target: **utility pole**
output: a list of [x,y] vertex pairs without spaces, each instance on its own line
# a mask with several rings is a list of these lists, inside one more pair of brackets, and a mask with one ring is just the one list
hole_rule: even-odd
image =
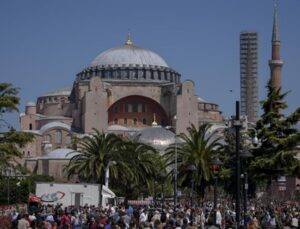
[[175,163],[174,168],[175,166],[174,171],[174,213],[176,212],[177,200],[177,138],[175,135]]
[[239,228],[240,218],[240,152],[239,154],[240,146],[240,129],[242,125],[241,126],[240,116],[240,112],[239,101],[236,101],[236,114],[234,122],[235,131],[236,145],[235,149],[236,151],[236,207],[235,205],[236,211],[236,228]]

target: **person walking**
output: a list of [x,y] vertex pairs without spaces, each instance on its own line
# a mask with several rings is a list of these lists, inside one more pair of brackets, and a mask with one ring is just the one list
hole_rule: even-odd
[[18,221],[18,229],[28,229],[30,226],[28,218],[28,214],[23,214],[21,219],[19,220]]

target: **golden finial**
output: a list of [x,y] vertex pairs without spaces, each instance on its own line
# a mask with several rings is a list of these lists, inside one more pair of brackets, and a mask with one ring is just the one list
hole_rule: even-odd
[[157,126],[158,125],[156,121],[156,116],[154,112],[153,117],[152,127],[153,126]]
[[130,46],[134,44],[133,43],[131,39],[131,35],[129,31],[127,35],[127,40],[125,44],[126,45]]

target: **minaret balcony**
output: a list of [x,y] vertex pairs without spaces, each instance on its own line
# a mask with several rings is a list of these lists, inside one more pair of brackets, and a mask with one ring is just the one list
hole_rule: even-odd
[[281,60],[269,60],[269,65],[282,66],[283,65],[283,61]]

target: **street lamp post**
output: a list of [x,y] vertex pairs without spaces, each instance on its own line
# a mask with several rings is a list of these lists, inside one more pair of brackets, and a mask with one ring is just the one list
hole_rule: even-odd
[[164,210],[164,184],[166,177],[165,175],[161,174],[160,174],[158,178],[159,178],[159,181],[161,185],[161,212],[165,211]]
[[193,198],[194,186],[193,188],[194,184],[192,178],[193,171],[194,173],[197,169],[195,165],[189,165],[187,168],[187,170],[189,173],[191,179],[190,180],[191,184],[190,182],[190,202],[192,208],[193,206]]
[[299,201],[299,194],[300,188],[300,184],[297,184],[296,187],[295,198],[296,196],[295,200],[298,201]]
[[175,159],[174,170],[174,213],[176,212],[177,200],[177,174],[178,176],[177,172],[178,174],[177,168],[178,164],[177,166],[177,142],[178,144],[177,140],[178,142],[176,135],[175,137],[175,156],[174,161]]
[[[247,228],[247,205],[248,187],[249,187],[248,182],[248,176],[246,168],[246,166],[244,166],[244,171],[243,175],[244,181],[243,204],[244,220],[243,218],[244,224],[244,228]],[[251,158],[252,157],[253,157],[252,153],[247,150],[246,151],[242,151],[242,154],[241,152],[240,156],[246,163],[246,160]],[[244,165],[246,164],[245,162]]]
[[162,188],[161,192],[162,190],[161,197],[161,210],[163,214],[164,208],[164,182],[162,182]]
[[236,228],[239,228],[240,220],[240,157],[239,153],[240,147],[240,130],[242,126],[240,118],[240,114],[239,101],[236,101],[236,113],[235,120],[233,120],[233,124],[235,128],[235,136],[236,142],[235,146],[236,154],[236,201],[235,205],[236,213]]
[[218,194],[217,190],[218,182],[218,177],[220,169],[223,163],[218,159],[220,158],[215,158],[215,159],[211,161],[210,165],[209,165],[212,172],[213,172],[214,178],[214,209],[218,208],[217,207]]
[[191,226],[193,226],[193,220],[194,216],[193,211],[194,213],[193,204],[193,197],[194,187],[193,176],[192,178],[193,172],[197,171],[197,167],[195,165],[191,164],[190,166],[189,164],[186,170],[188,171],[188,176],[190,176],[190,208],[191,206],[190,222]]
[[167,126],[166,129],[173,129],[173,130],[175,133],[175,146],[174,159],[173,182],[173,192],[174,190],[173,202],[174,206],[173,207],[174,213],[176,212],[177,200],[177,183],[178,173],[178,169],[177,160],[178,162],[177,155],[178,157],[177,152],[178,140],[176,134],[176,125],[177,117],[175,114],[174,117],[175,125]]
[[7,203],[9,206],[10,202],[10,185],[9,176],[7,176]]
[[10,182],[11,170],[7,168],[7,169],[4,170],[7,181],[7,203],[9,206],[10,202]]

